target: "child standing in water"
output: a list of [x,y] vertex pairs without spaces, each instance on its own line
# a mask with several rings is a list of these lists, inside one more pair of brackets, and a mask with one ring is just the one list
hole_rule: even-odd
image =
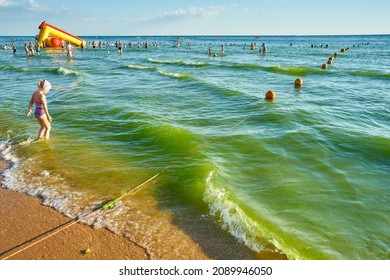
[[30,101],[26,115],[30,116],[32,112],[32,107],[35,102],[35,115],[40,125],[40,129],[38,135],[38,139],[49,139],[50,135],[51,125],[52,118],[49,113],[45,94],[49,92],[51,88],[50,82],[46,80],[40,80],[38,84],[38,90],[33,93]]

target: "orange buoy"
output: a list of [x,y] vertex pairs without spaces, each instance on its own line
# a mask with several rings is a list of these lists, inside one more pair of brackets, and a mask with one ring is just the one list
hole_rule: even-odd
[[267,100],[274,100],[274,99],[276,95],[274,91],[270,90],[266,92],[265,97]]
[[322,69],[327,69],[327,64],[322,64]]
[[327,64],[332,64],[332,60],[328,60]]
[[337,57],[338,55],[338,53],[336,51],[334,54],[334,57]]
[[329,60],[332,60],[333,62],[334,57],[333,56],[329,57],[328,61]]
[[299,78],[297,78],[294,83],[296,87],[301,87],[303,84],[303,80]]
[[343,48],[339,51],[342,53],[346,52],[345,51],[345,48]]

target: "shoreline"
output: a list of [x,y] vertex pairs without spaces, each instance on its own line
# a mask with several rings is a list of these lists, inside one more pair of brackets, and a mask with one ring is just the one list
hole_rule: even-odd
[[[252,252],[248,249],[241,250],[234,246],[205,242],[198,240],[202,246],[196,242],[197,238],[193,236],[194,232],[181,233],[183,242],[188,242],[191,253],[181,258],[175,254],[168,253],[162,258],[154,258],[156,248],[146,248],[140,245],[124,236],[116,234],[105,228],[94,228],[88,225],[78,222],[48,206],[43,205],[41,199],[24,193],[8,189],[3,186],[3,178],[2,173],[9,167],[9,163],[4,159],[0,157],[0,240],[0,260],[6,258],[10,260],[166,260],[170,259],[195,260],[220,260],[225,259],[260,260],[288,260],[287,256],[282,253],[271,253],[266,250],[258,253]],[[157,241],[154,246],[160,246]]]
[[[146,260],[150,259],[148,252],[143,248],[123,237],[115,234],[103,228],[93,228],[87,225],[77,223],[72,226],[52,236],[9,258],[9,260]],[[40,199],[23,193],[19,193],[5,188],[1,185],[4,178],[0,177],[0,239],[0,259],[3,259],[33,243],[33,239],[40,235],[48,233],[52,229],[73,220],[49,207],[42,205]],[[0,176],[4,170],[8,167],[8,163],[4,159],[0,158]]]

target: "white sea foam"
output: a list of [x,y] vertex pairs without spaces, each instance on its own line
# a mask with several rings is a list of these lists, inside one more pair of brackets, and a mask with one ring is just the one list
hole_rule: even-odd
[[243,210],[236,204],[230,200],[227,191],[213,183],[213,171],[211,171],[206,181],[206,189],[204,195],[204,201],[210,206],[210,215],[216,217],[220,220],[222,227],[252,250],[259,252],[265,248],[261,240],[269,239],[270,235],[255,222],[245,214]]
[[18,146],[27,146],[34,142],[36,138],[31,136],[29,137],[25,140],[22,141],[18,143]]
[[147,70],[154,69],[154,67],[150,66],[138,65],[132,64],[128,64],[127,67],[133,69],[143,70]]
[[219,219],[223,229],[227,231],[231,234],[238,240],[242,242],[249,248],[257,252],[270,249],[266,247],[267,243],[274,244],[276,252],[282,252],[292,259],[301,259],[300,255],[295,249],[288,246],[279,238],[247,216],[243,210],[236,204],[230,200],[228,192],[223,188],[213,183],[213,177],[214,173],[212,170],[206,180],[206,188],[203,200],[209,205],[210,211],[210,215]]
[[23,192],[29,195],[42,198],[44,205],[48,205],[65,214],[73,217],[78,211],[68,206],[72,204],[71,200],[75,200],[78,195],[77,193],[68,194],[64,195],[62,191],[58,190],[52,186],[62,185],[61,181],[63,181],[61,176],[53,174],[47,170],[43,170],[38,173],[34,169],[34,165],[30,163],[34,160],[30,158],[23,159],[16,156],[15,150],[20,147],[24,147],[29,145],[34,142],[34,137],[30,137],[25,140],[15,143],[11,143],[11,140],[6,140],[0,141],[0,151],[3,158],[11,163],[11,167],[5,170],[2,175],[4,176],[3,186],[8,189],[20,192]]
[[147,58],[147,61],[152,63],[161,64],[166,64],[171,62],[168,60],[160,60],[149,58]]
[[64,68],[65,67],[60,67],[57,71],[58,73],[66,75],[78,75],[76,76],[82,75],[82,73],[78,71],[70,69]]
[[12,145],[9,142],[9,140],[4,140],[0,141],[0,151],[2,155],[2,159],[3,157],[5,160],[10,162],[14,164],[18,162],[19,161],[18,157],[14,154]]
[[158,73],[164,76],[166,76],[176,78],[188,78],[189,76],[190,75],[180,73],[168,72],[160,70],[158,70]]
[[[31,163],[33,158],[19,159],[14,153],[14,149],[18,146],[27,146],[33,142],[35,138],[29,138],[19,143],[12,145],[9,140],[4,141],[0,141],[0,151],[3,158],[8,161],[12,162],[12,167],[4,171],[2,175],[4,177],[3,184],[4,187],[11,190],[24,193],[42,199],[42,204],[48,206],[65,215],[71,218],[79,218],[83,217],[82,222],[95,227],[104,227],[115,233],[119,233],[121,227],[114,217],[120,216],[122,212],[126,213],[127,206],[120,202],[114,207],[98,215],[90,215],[93,209],[103,201],[91,201],[87,202],[86,194],[75,191],[71,189],[68,182],[60,175],[48,170],[36,171]],[[124,216],[121,220],[127,220]]]
[[183,61],[181,62],[185,65],[194,66],[198,66],[203,67],[201,66],[206,66],[209,64],[205,62],[189,61]]

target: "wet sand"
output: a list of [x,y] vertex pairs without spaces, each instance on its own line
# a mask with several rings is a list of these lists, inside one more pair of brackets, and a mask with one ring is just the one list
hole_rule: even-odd
[[[192,238],[197,238],[192,234],[188,235],[180,231],[182,241],[188,245],[191,250],[187,255],[179,257],[173,252],[160,256],[154,252],[150,252],[145,248],[122,236],[113,233],[104,228],[93,228],[85,224],[77,223],[50,207],[42,205],[41,199],[7,189],[2,186],[2,173],[9,165],[0,157],[0,259],[23,260],[136,260],[161,259],[196,259],[200,260],[225,259],[288,259],[284,254],[265,250],[257,254],[247,250],[243,250],[238,247],[225,244],[216,244],[210,235],[211,242],[197,240],[203,244],[202,250]],[[161,244],[157,242],[155,245]]]
[[[77,223],[54,235],[9,258],[11,260],[39,260],[43,259],[52,260],[145,260],[149,259],[149,255],[145,249],[131,242],[125,238],[114,234],[105,229],[95,229],[85,225]],[[0,259],[4,259],[23,248],[28,246],[38,239],[35,237],[48,233],[48,231],[72,220],[47,206],[43,206],[40,199],[16,192],[0,187]],[[7,166],[7,163],[2,159],[0,159],[0,175]],[[0,185],[2,180],[0,176]]]

